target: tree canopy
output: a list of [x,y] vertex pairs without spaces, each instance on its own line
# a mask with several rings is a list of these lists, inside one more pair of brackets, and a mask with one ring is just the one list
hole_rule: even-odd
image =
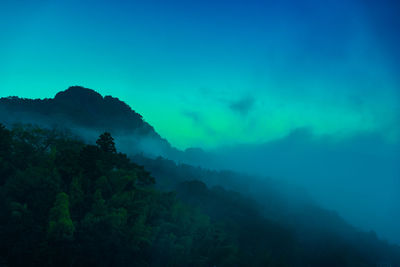
[[394,264],[400,263],[399,249],[380,241],[372,234],[353,233],[343,238],[333,235],[325,235],[317,230],[320,242],[312,242],[306,239],[300,239],[298,233],[286,225],[280,224],[263,216],[254,202],[238,193],[219,187],[210,188],[203,182],[196,180],[181,181],[178,176],[194,175],[195,169],[184,166],[178,167],[161,159],[147,160],[153,164],[151,169],[166,170],[169,177],[164,183],[176,179],[178,186],[172,191],[161,191],[154,186],[156,181],[148,169],[133,162],[124,154],[117,152],[112,136],[108,133],[101,134],[95,145],[88,145],[65,133],[31,126],[19,125],[10,130],[0,125],[0,265],[11,266],[315,266],[372,266],[381,259],[388,259]]

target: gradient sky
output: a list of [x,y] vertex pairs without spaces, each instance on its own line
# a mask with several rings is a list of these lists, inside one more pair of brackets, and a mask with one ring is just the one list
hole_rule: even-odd
[[15,95],[32,98],[50,97],[72,85],[80,85],[97,90],[102,94],[113,95],[128,103],[174,145],[180,148],[195,146],[210,148],[226,145],[264,142],[282,137],[297,127],[307,127],[317,135],[328,134],[341,138],[365,132],[379,132],[390,142],[399,142],[400,56],[400,22],[398,1],[380,0],[294,0],[256,1],[252,0],[152,1],[84,1],[80,0],[50,1],[6,1],[0,1],[0,96]]

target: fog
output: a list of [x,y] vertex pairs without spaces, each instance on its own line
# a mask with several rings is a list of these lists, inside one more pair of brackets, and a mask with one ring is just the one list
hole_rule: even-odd
[[[365,231],[375,231],[379,237],[395,243],[400,244],[400,229],[398,225],[400,218],[400,147],[398,143],[389,141],[377,133],[364,133],[341,139],[331,136],[315,136],[311,130],[305,128],[295,130],[285,137],[274,141],[262,144],[242,145],[219,148],[207,151],[199,149],[189,149],[184,152],[160,146],[156,140],[149,138],[142,139],[133,146],[131,136],[121,136],[117,138],[117,143],[124,152],[134,154],[131,148],[135,147],[146,155],[154,158],[158,156],[173,159],[178,163],[186,163],[211,169],[222,170],[232,170],[242,174],[239,179],[219,182],[225,187],[260,196],[264,193],[271,193],[271,187],[280,191],[279,195],[286,197],[287,204],[292,206],[299,202],[308,202],[313,201],[324,208],[335,211],[353,226]],[[210,185],[214,183],[208,180]]]
[[173,160],[178,164],[186,163],[212,170],[232,170],[241,174],[227,176],[223,181],[224,175],[209,177],[201,173],[186,177],[185,179],[201,179],[211,186],[220,185],[226,188],[238,191],[255,198],[263,205],[272,205],[268,203],[261,203],[271,201],[271,194],[276,195],[290,209],[301,203],[314,202],[326,209],[335,211],[351,224],[362,230],[376,232],[379,237],[400,245],[400,230],[397,225],[400,220],[400,163],[400,144],[389,141],[377,133],[364,133],[341,139],[335,136],[316,136],[307,128],[295,130],[285,137],[274,141],[261,144],[241,145],[217,148],[209,151],[193,148],[181,151],[171,146],[166,140],[153,136],[132,133],[128,134],[109,128],[95,129],[78,126],[57,115],[47,116],[36,115],[25,112],[15,113],[11,116],[4,110],[0,110],[0,118],[8,127],[17,122],[38,124],[43,127],[65,129],[78,136],[86,142],[94,144],[100,133],[110,131],[114,136],[118,150],[132,156],[139,154],[155,159],[159,156]]
[[[105,128],[104,131],[112,131],[118,150],[133,156],[139,153],[149,158],[165,157],[179,163],[185,163],[217,170],[232,170],[242,174],[226,180],[214,181],[205,177],[201,179],[212,185],[218,184],[257,198],[261,202],[266,201],[265,194],[279,194],[286,204],[292,207],[301,202],[313,201],[324,208],[335,211],[351,224],[365,231],[374,231],[383,239],[400,244],[400,230],[397,225],[400,220],[400,166],[399,162],[400,148],[399,143],[391,143],[378,134],[374,133],[355,135],[349,138],[339,139],[329,136],[317,137],[307,128],[296,130],[284,138],[263,144],[243,145],[219,148],[208,151],[197,149],[178,150],[157,138],[135,134],[124,134]],[[57,124],[54,117],[45,119],[40,116],[34,116],[24,113],[8,117],[2,112],[2,122],[10,126],[17,122],[31,123],[50,128],[66,129],[89,143],[93,143],[104,130],[95,130],[76,126],[64,120],[62,125]]]
[[349,222],[355,226],[368,231],[372,230],[377,232],[378,236],[396,243],[400,244],[400,229],[398,225],[400,218],[400,147],[398,143],[390,143],[376,133],[355,135],[349,138],[339,139],[328,136],[320,137],[314,136],[309,129],[298,129],[286,137],[272,142],[258,145],[244,145],[217,149],[210,151],[212,157],[202,163],[208,166],[239,171],[264,177],[269,176],[298,188],[304,188],[311,198],[325,208],[335,210]]

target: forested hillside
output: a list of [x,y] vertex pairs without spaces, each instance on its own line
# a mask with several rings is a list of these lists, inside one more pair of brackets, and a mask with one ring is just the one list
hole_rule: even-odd
[[0,162],[1,166],[0,197],[1,208],[0,218],[1,262],[7,266],[42,266],[46,265],[59,266],[202,266],[230,264],[236,259],[238,251],[235,241],[225,233],[223,226],[212,223],[207,216],[177,201],[173,193],[163,193],[153,189],[154,178],[140,166],[133,163],[123,154],[116,152],[112,137],[107,133],[100,136],[96,145],[86,145],[60,133],[33,127],[18,127],[10,131],[1,126],[0,133]]
[[143,167],[133,162],[124,154],[117,152],[112,136],[106,132],[99,137],[95,145],[86,144],[66,133],[30,126],[19,126],[9,129],[0,127],[0,260],[6,266],[206,266],[372,266],[381,261],[390,261],[394,267],[400,263],[399,248],[378,240],[375,236],[355,232],[348,236],[333,235],[316,228],[317,235],[310,229],[310,239],[317,236],[318,242],[306,239],[292,224],[277,223],[263,215],[258,204],[241,194],[218,187],[209,188],[203,182],[194,180],[178,182],[174,190],[161,191],[153,186],[158,181]]

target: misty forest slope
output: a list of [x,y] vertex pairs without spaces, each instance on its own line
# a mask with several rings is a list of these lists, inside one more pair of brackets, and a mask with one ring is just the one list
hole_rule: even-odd
[[[238,193],[218,187],[209,188],[201,181],[186,181],[178,184],[174,192],[162,192],[154,188],[155,179],[141,166],[130,161],[126,155],[117,152],[111,134],[103,133],[94,145],[87,145],[64,133],[30,126],[19,126],[9,130],[0,125],[0,240],[0,262],[7,266],[202,266],[372,266],[383,260],[391,262],[396,267],[400,263],[399,248],[387,244],[368,234],[353,232],[344,237],[317,230],[317,240],[310,241],[300,236],[293,228],[275,222],[262,215],[257,204]],[[309,214],[318,218],[320,214]]]
[[[0,127],[0,236],[1,244],[0,264],[15,266],[24,264],[81,266],[88,265],[111,266],[341,266],[374,266],[381,261],[400,267],[400,248],[378,239],[374,233],[361,232],[348,224],[334,212],[322,209],[310,201],[299,202],[277,189],[276,183],[228,171],[214,171],[175,162],[162,157],[154,158],[138,153],[142,147],[123,147],[130,156],[117,152],[112,136],[104,133],[99,139],[97,134],[108,130],[116,139],[129,136],[132,146],[149,137],[153,141],[152,145],[160,146],[161,155],[184,157],[188,154],[175,149],[135,112],[123,102],[109,96],[103,97],[91,89],[72,87],[65,91],[58,93],[54,99],[34,100],[11,97],[0,99],[0,119],[7,127]],[[48,130],[53,127],[68,129],[79,138],[60,130]],[[42,127],[20,125],[10,126],[14,123],[38,124]]]
[[111,96],[103,96],[91,89],[78,86],[73,86],[56,94],[55,98],[45,99],[30,99],[14,97],[15,96],[0,98],[0,118],[3,123],[7,125],[11,125],[15,123],[33,123],[48,127],[56,127],[66,129],[73,129],[76,133],[89,140],[96,138],[102,132],[107,131],[111,132],[114,136],[129,136],[129,141],[130,149],[136,151],[140,151],[144,150],[143,143],[157,147],[161,154],[170,154],[177,153],[177,150],[172,148],[171,145],[156,132],[153,127],[143,120],[142,116],[134,111],[125,103]]

